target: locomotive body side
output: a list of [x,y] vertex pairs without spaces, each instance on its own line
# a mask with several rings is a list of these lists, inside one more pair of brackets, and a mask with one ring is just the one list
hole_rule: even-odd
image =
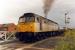
[[56,23],[50,20],[38,15],[35,15],[35,32],[47,32],[54,31],[58,31],[59,29],[59,25]]

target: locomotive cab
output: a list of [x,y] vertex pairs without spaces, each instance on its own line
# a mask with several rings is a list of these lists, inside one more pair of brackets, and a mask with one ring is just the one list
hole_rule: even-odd
[[18,27],[17,31],[20,32],[34,32],[35,29],[34,28],[35,17],[31,14],[30,15],[28,14],[29,15],[25,14],[23,16],[19,18],[18,25],[17,29]]
[[21,41],[30,41],[34,38],[35,26],[35,19],[34,14],[30,13],[26,13],[28,14],[25,14],[19,18],[18,25],[17,26],[17,30],[16,37]]

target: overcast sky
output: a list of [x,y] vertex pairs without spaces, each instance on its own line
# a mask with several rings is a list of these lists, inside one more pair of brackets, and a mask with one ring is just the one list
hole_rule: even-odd
[[[0,21],[1,25],[3,23],[13,23],[11,22],[16,23],[18,22],[18,18],[22,15],[27,12],[31,12],[44,16],[43,11],[42,7],[43,9],[43,0],[0,0]],[[56,22],[62,27],[64,26],[64,19],[65,15],[64,17],[65,12],[69,11],[68,12],[70,13],[66,16],[69,16],[71,18],[69,26],[71,27],[75,27],[75,5],[74,7],[75,3],[75,0],[55,0],[55,2],[54,2],[52,7],[48,15],[48,18]]]

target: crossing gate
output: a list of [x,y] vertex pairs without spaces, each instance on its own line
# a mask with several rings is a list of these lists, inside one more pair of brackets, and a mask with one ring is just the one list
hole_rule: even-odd
[[11,32],[5,31],[0,31],[0,41],[4,41],[13,40],[15,39],[15,32]]

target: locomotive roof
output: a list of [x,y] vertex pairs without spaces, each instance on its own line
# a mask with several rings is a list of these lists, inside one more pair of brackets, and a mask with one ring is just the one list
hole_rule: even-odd
[[49,19],[36,14],[35,15],[42,17],[42,18],[52,22],[56,24],[59,24]]
[[[24,15],[19,18],[26,17],[33,17],[39,16],[43,18],[56,24],[59,24],[49,19],[36,14],[32,13],[25,13]],[[35,16],[35,15],[36,15],[37,16]]]
[[34,14],[35,13],[24,13],[24,15],[20,17],[35,17]]
[[43,17],[41,18],[43,18],[56,24],[59,24],[47,18]]

